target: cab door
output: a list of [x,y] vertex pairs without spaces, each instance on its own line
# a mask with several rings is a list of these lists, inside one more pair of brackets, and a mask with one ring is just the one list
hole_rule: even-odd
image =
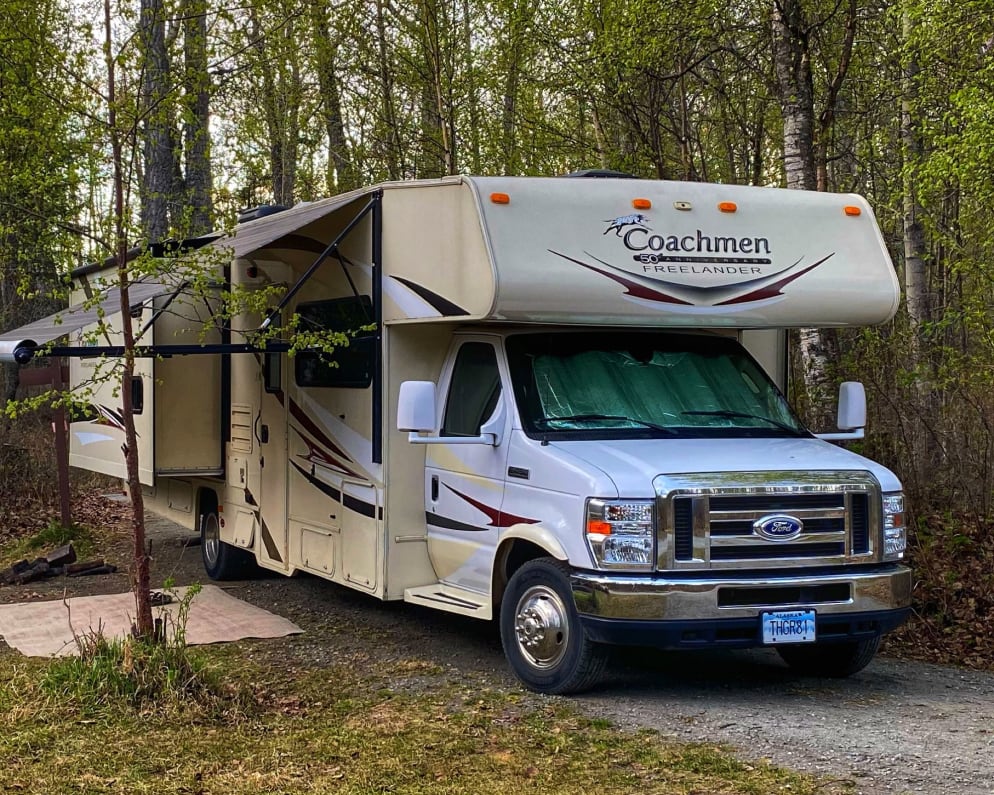
[[[425,489],[428,550],[436,574],[441,582],[485,594],[489,593],[493,561],[499,539],[501,509],[505,483],[510,417],[506,402],[509,398],[507,375],[498,354],[496,337],[475,336],[461,338],[455,343],[438,392],[445,395],[439,436],[453,438],[453,443],[436,443],[428,446]],[[478,437],[484,428],[497,434],[498,444],[459,443],[459,438]]]

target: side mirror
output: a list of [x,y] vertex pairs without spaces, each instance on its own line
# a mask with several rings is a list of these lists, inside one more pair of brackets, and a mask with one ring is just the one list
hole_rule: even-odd
[[840,384],[837,418],[838,433],[824,433],[814,434],[817,438],[829,441],[856,439],[864,438],[864,430],[866,423],[866,400],[864,386],[859,382],[844,382]]
[[850,431],[865,428],[866,422],[866,399],[863,384],[859,382],[844,382],[840,384],[839,395],[837,427],[842,431]]
[[430,381],[406,381],[401,384],[398,399],[397,430],[417,433],[431,433],[435,428],[436,407],[435,384]]

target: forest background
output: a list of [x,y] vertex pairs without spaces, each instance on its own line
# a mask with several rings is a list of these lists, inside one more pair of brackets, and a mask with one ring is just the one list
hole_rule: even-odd
[[[863,380],[870,405],[869,437],[856,448],[895,470],[905,484],[912,532],[910,557],[917,573],[915,620],[894,646],[924,656],[990,667],[994,655],[994,544],[988,532],[994,507],[994,239],[994,2],[979,0],[691,0],[236,0],[6,0],[0,7],[0,330],[13,328],[59,308],[68,270],[116,254],[122,230],[129,245],[190,236],[232,225],[240,208],[307,201],[384,180],[440,177],[449,174],[557,175],[588,167],[615,169],[648,178],[721,182],[862,193],[874,206],[905,292],[899,315],[885,326],[859,331],[805,330],[796,334],[792,401],[815,430],[829,430],[835,382]],[[0,484],[7,500],[24,499],[29,522],[43,519],[52,471],[28,440],[40,427],[3,423]],[[0,402],[17,394],[16,367],[3,371]],[[115,204],[115,173],[124,203]]]

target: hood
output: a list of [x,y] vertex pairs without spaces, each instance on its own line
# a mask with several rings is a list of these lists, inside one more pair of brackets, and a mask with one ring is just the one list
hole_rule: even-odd
[[890,470],[869,459],[822,440],[806,438],[710,439],[602,440],[553,442],[551,446],[578,458],[610,476],[622,497],[647,497],[653,494],[652,480],[660,474],[680,474],[700,472],[868,471],[876,478],[884,492],[901,490],[901,483]]

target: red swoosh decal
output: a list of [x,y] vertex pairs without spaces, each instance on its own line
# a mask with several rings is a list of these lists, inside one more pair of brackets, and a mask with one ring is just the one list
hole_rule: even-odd
[[741,296],[715,304],[717,306],[736,304],[761,300],[781,295],[783,287],[822,264],[834,254],[834,252],[796,273],[778,281]]
[[693,305],[692,303],[652,289],[624,277],[596,267],[555,251],[548,250],[552,253],[613,280],[626,288],[626,294],[636,297],[663,303],[669,303],[685,305]]
[[293,430],[300,438],[308,448],[308,452],[306,456],[302,455],[297,456],[313,463],[319,463],[330,468],[334,468],[343,473],[355,477],[361,477],[361,475],[351,469],[343,463],[319,447],[317,443],[311,440],[295,427],[291,426]]
[[513,524],[522,523],[530,524],[537,523],[541,520],[522,517],[504,512],[480,502],[458,491],[447,484],[443,484],[447,489],[489,517],[489,525],[500,528],[508,527]]

